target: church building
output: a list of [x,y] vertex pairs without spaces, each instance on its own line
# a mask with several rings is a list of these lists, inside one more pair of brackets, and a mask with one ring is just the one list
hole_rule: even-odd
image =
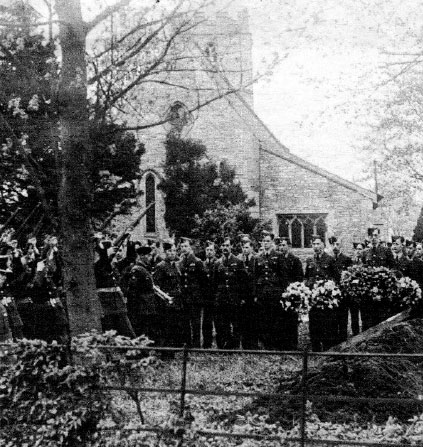
[[[342,240],[346,252],[350,251],[353,241],[363,240],[367,233],[367,228],[375,224],[374,212],[381,197],[374,192],[359,186],[319,167],[294,154],[279,141],[254,111],[252,80],[252,40],[246,11],[242,11],[235,17],[223,14],[205,21],[193,30],[189,38],[192,51],[198,51],[199,58],[198,69],[183,74],[185,82],[191,83],[192,89],[179,89],[169,86],[177,83],[178,72],[174,73],[165,90],[157,91],[157,107],[168,120],[165,124],[137,132],[138,138],[145,144],[146,152],[142,158],[140,183],[140,206],[145,207],[154,200],[155,204],[135,232],[139,238],[161,240],[169,236],[164,221],[164,199],[158,186],[161,180],[165,155],[164,143],[168,134],[172,132],[182,137],[197,140],[206,146],[210,159],[217,163],[225,161],[235,169],[237,177],[248,196],[255,199],[256,205],[252,210],[253,215],[265,221],[271,220],[275,236],[289,236],[298,254],[306,253],[311,246],[312,234],[321,234],[326,240],[331,236],[336,236]],[[227,94],[192,113],[201,91],[218,92],[238,84],[241,79],[245,87]],[[223,70],[212,70],[216,66]]]

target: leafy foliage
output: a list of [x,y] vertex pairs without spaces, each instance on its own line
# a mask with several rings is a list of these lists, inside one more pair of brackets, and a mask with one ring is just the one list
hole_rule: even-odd
[[[67,446],[86,445],[89,441],[93,447],[98,436],[98,423],[110,419],[118,422],[121,417],[117,409],[112,405],[112,393],[102,386],[114,383],[124,386],[130,379],[132,370],[136,368],[137,374],[148,373],[154,368],[155,358],[148,355],[140,356],[139,351],[110,349],[105,351],[98,346],[103,345],[118,347],[148,346],[150,341],[144,337],[133,340],[117,335],[112,331],[104,334],[90,333],[74,338],[72,342],[73,362],[70,363],[69,353],[66,348],[55,343],[49,344],[39,340],[21,340],[15,345],[9,346],[14,356],[0,378],[0,399],[2,411],[0,421],[2,433],[2,440],[6,446],[22,445],[21,441],[25,439],[29,445],[46,446]],[[138,396],[129,396],[140,404]]]
[[[0,94],[0,220],[5,220],[19,206],[23,211],[14,222],[15,227],[20,225],[37,203],[42,201],[45,220],[44,231],[53,223],[57,228],[58,218],[58,194],[62,169],[62,150],[59,141],[59,106],[56,95],[59,79],[59,64],[56,57],[55,41],[47,41],[43,34],[34,32],[34,27],[22,27],[0,29],[1,49],[0,75],[2,79],[2,88]],[[138,144],[133,134],[123,131],[122,127],[105,120],[97,120],[93,118],[90,122],[89,142],[92,148],[90,172],[93,191],[92,217],[101,221],[124,199],[133,199],[136,193],[135,186],[140,160],[144,147]],[[8,9],[8,15],[19,22],[30,23],[35,21],[33,9],[24,7],[26,2],[16,2],[16,8]],[[37,215],[29,224],[36,227]]]
[[241,204],[233,205],[232,204],[225,206],[221,204],[216,204],[215,207],[205,211],[202,216],[195,216],[195,221],[196,225],[192,232],[192,236],[202,241],[211,240],[221,242],[224,237],[229,237],[233,240],[241,234],[249,234],[252,240],[257,241],[261,241],[263,230],[271,231],[271,225],[270,221],[261,223],[260,219],[252,217],[247,204],[242,202]]
[[207,150],[204,145],[192,140],[185,140],[178,138],[169,138],[166,143],[166,159],[164,171],[165,178],[159,186],[165,194],[165,203],[166,207],[165,220],[169,229],[178,236],[185,235],[197,237],[204,233],[199,228],[204,224],[201,220],[202,216],[212,213],[218,209],[223,215],[226,209],[232,210],[231,216],[237,215],[236,221],[241,225],[241,221],[249,225],[252,231],[256,222],[252,223],[249,218],[248,208],[253,205],[253,201],[247,201],[247,197],[239,183],[235,179],[235,171],[224,162],[218,166],[207,159]]

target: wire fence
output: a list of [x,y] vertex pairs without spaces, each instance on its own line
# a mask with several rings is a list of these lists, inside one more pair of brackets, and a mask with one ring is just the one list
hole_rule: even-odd
[[[208,349],[192,348],[185,347],[181,348],[121,346],[109,345],[97,345],[95,348],[116,351],[145,351],[182,353],[181,360],[181,373],[180,386],[176,388],[110,385],[100,386],[104,389],[116,391],[151,393],[160,393],[179,396],[179,417],[183,418],[186,408],[186,395],[201,396],[243,397],[258,398],[281,398],[281,393],[246,392],[240,391],[224,391],[217,389],[203,389],[187,388],[187,381],[191,354],[212,355],[220,354],[233,355],[296,357],[302,359],[300,392],[296,394],[284,394],[283,397],[291,402],[300,402],[299,437],[285,437],[282,441],[280,436],[254,433],[230,432],[210,430],[199,430],[195,432],[198,436],[256,440],[261,441],[280,441],[282,446],[288,443],[294,443],[303,447],[307,445],[324,445],[331,446],[344,445],[349,446],[410,447],[410,442],[392,443],[326,439],[315,438],[307,436],[307,402],[326,402],[398,404],[406,406],[413,405],[423,412],[423,394],[413,398],[389,397],[357,397],[334,395],[319,395],[309,394],[308,384],[309,362],[311,358],[325,357],[345,359],[364,358],[393,358],[423,361],[423,354],[405,354],[349,352],[336,352],[328,351],[324,352],[296,351],[235,350]],[[128,427],[124,425],[112,427],[102,431],[145,432],[161,433],[166,430],[157,426],[141,425]],[[174,433],[178,440],[178,446],[184,446],[184,428]],[[419,446],[423,445],[423,440]]]

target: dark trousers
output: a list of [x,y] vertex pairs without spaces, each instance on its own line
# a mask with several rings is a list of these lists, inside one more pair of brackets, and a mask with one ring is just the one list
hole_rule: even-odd
[[201,307],[197,304],[191,304],[186,306],[186,315],[187,319],[185,324],[187,325],[186,332],[191,335],[188,339],[188,344],[192,347],[197,348],[201,348]]
[[298,314],[294,312],[284,311],[282,314],[281,324],[282,322],[281,331],[281,336],[278,341],[277,350],[283,350],[292,351],[298,349],[298,327],[299,323],[298,318]]
[[313,352],[319,352],[324,351],[335,345],[338,335],[338,329],[337,324],[336,311],[329,309],[311,309],[309,313],[309,328],[311,344]]
[[226,303],[218,303],[216,307],[216,316],[215,320],[216,334],[216,341],[218,349],[238,349],[240,345],[239,320],[239,307],[232,304]]
[[282,295],[283,289],[279,287],[271,285],[265,285],[265,286],[257,290],[258,306],[258,316],[259,336],[260,340],[263,344],[265,349],[272,350],[276,350],[280,348],[283,338],[281,326],[283,323],[283,312],[280,300]]
[[184,310],[171,306],[167,306],[158,322],[162,330],[160,345],[168,347],[182,347],[190,342],[189,320]]
[[354,336],[359,334],[360,329],[359,326],[359,316],[360,308],[358,303],[352,302],[350,305],[351,326],[352,332]]
[[337,324],[337,334],[336,343],[338,344],[343,342],[347,340],[348,336],[348,312],[349,310],[348,305],[340,303],[342,304],[335,310],[336,314]]
[[212,347],[213,337],[213,325],[215,318],[216,310],[214,301],[209,300],[205,302],[203,309],[202,336],[203,334],[203,348],[208,349]]
[[258,349],[258,341],[259,333],[258,324],[257,305],[253,301],[251,296],[246,303],[242,304],[239,310],[240,311],[239,322],[239,329],[242,342],[242,349],[254,350]]

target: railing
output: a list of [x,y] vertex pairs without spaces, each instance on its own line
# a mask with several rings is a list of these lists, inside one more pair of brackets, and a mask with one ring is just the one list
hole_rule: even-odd
[[[150,393],[179,394],[179,416],[183,417],[186,407],[186,395],[209,396],[229,396],[259,398],[264,397],[280,397],[281,393],[271,393],[193,389],[187,388],[187,377],[190,354],[195,353],[205,355],[224,354],[235,355],[276,356],[292,356],[302,358],[301,383],[301,393],[284,395],[285,398],[295,401],[300,401],[301,407],[299,425],[299,437],[289,437],[283,438],[283,443],[288,442],[299,443],[301,447],[308,445],[320,444],[330,446],[343,445],[354,446],[403,447],[410,447],[410,443],[386,443],[359,441],[308,438],[306,432],[307,420],[307,401],[378,403],[395,403],[403,405],[416,404],[423,412],[423,397],[411,398],[386,397],[382,398],[341,396],[337,395],[309,395],[308,388],[309,360],[316,357],[347,358],[398,358],[423,361],[423,354],[358,353],[360,352],[348,353],[333,352],[285,351],[244,350],[230,350],[187,348],[166,348],[105,345],[97,345],[95,348],[119,351],[126,351],[181,352],[181,384],[179,388],[163,388],[109,385],[101,387],[108,390]],[[251,433],[229,432],[206,430],[197,430],[196,432],[199,436],[276,441],[282,441],[280,436]],[[159,433],[165,430],[156,426],[141,425],[136,427],[127,428],[123,425],[112,429],[108,428],[107,431],[116,430],[132,432],[137,431],[154,432]],[[183,439],[184,429],[178,431],[179,446],[183,446]]]

